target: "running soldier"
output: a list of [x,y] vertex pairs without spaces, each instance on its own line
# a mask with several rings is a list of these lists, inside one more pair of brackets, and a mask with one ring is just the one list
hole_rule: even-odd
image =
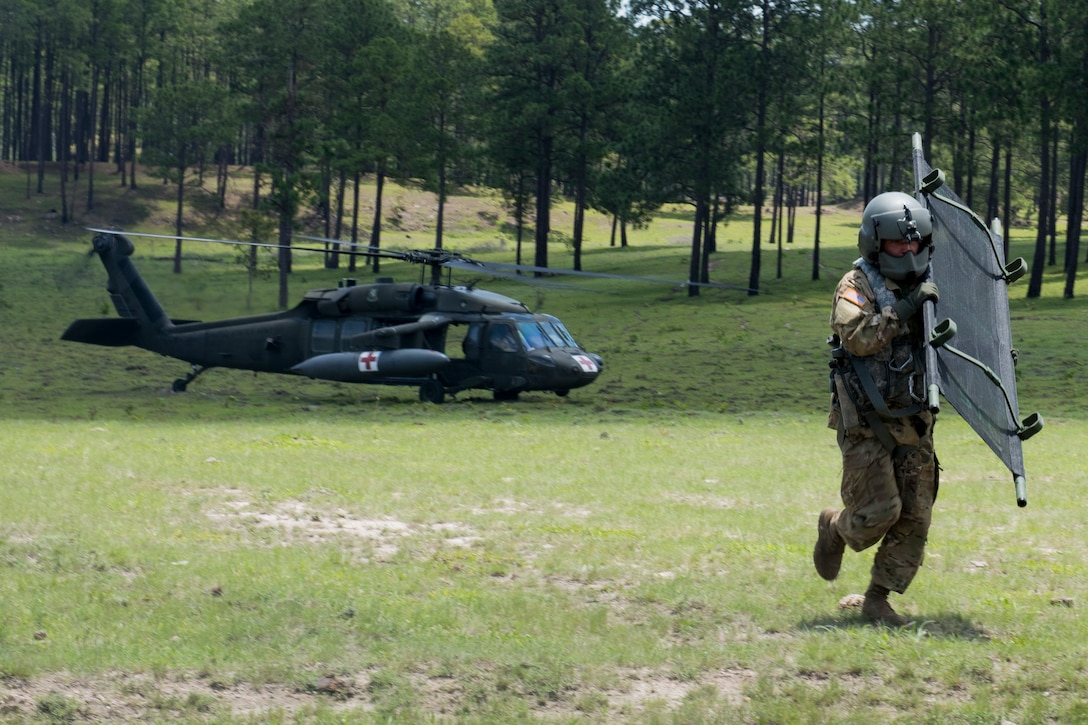
[[874,197],[864,209],[858,245],[861,255],[836,288],[830,322],[832,330],[832,397],[829,427],[836,429],[842,456],[841,509],[827,508],[820,513],[813,557],[816,570],[827,581],[838,577],[845,545],[858,552],[878,544],[861,612],[873,622],[902,627],[909,621],[894,610],[887,599],[891,591],[904,594],[922,563],[938,482],[938,466],[933,447],[934,417],[925,405],[925,364],[922,316],[923,302],[938,299],[937,286],[926,279],[932,248],[932,221],[928,210],[907,193],[889,192]]

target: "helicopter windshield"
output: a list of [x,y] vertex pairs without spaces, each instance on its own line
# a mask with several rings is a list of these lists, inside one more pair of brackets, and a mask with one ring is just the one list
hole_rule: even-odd
[[541,323],[545,329],[550,329],[552,335],[560,341],[557,345],[571,347],[579,347],[567,329],[559,319],[549,315],[542,315],[543,319]]
[[527,350],[551,347],[578,347],[570,334],[558,319],[549,315],[537,315],[529,319],[518,319],[517,326]]

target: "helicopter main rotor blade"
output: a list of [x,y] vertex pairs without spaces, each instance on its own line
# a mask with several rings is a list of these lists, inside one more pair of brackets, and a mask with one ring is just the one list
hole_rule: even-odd
[[475,262],[471,264],[462,263],[451,261],[442,266],[462,272],[482,274],[486,276],[514,280],[534,286],[559,289],[569,289],[587,290],[591,288],[537,278],[529,279],[518,273],[495,269],[484,263]]
[[[472,259],[457,251],[441,249],[398,252],[374,247],[356,245],[357,249],[346,252],[350,254],[382,254],[398,258],[425,263],[438,263],[446,267],[466,271],[485,271],[496,276],[523,280],[516,272],[528,272],[552,275],[569,276],[580,276],[631,281],[639,281],[680,286],[689,286],[719,288],[752,292],[751,288],[715,282],[695,282],[684,280],[675,280],[600,272],[592,272],[496,262],[484,262]],[[302,235],[297,235],[297,238],[327,243],[352,244],[349,242],[328,238]],[[540,283],[534,279],[534,284]]]
[[[292,235],[292,239],[300,239],[328,244],[335,244],[350,247],[349,249],[339,249],[338,252],[342,254],[360,256],[378,256],[415,262],[430,262],[431,260],[422,258],[431,253],[427,251],[407,251],[393,250],[365,245],[346,240],[306,235]],[[460,256],[460,253],[443,250],[432,250],[436,252],[440,252],[447,256]],[[324,252],[330,251],[323,248]]]
[[[751,288],[724,283],[666,279],[602,272],[592,272],[496,262],[482,262],[472,259],[457,251],[441,249],[398,251],[354,244],[350,241],[306,235],[294,235],[293,238],[329,244],[347,245],[355,248],[338,250],[340,254],[367,256],[378,256],[421,264],[438,265],[462,271],[484,272],[495,276],[526,281],[516,272],[526,272],[551,275],[575,276],[645,282],[690,287],[704,287],[753,292]],[[114,229],[85,227],[90,232],[184,241],[195,241],[273,249],[288,249],[321,253],[329,253],[328,249],[322,248],[197,237],[133,232]],[[536,279],[533,284],[548,284]]]
[[239,246],[248,246],[278,248],[283,245],[255,242],[246,242],[235,240],[227,240],[211,238],[171,235],[135,232],[117,229],[110,229],[91,227],[84,227],[88,231],[116,235],[164,239],[180,241],[194,241],[215,243]]
[[601,272],[593,272],[578,270],[567,270],[527,265],[522,265],[494,262],[479,263],[485,270],[492,270],[496,268],[554,275],[565,275],[632,281],[638,281],[681,286],[688,286],[721,288],[742,291],[753,291],[749,288],[724,283],[708,282],[694,282],[686,280],[676,280]]
[[438,264],[445,265],[450,262],[460,262],[471,265],[484,266],[481,262],[471,259],[459,251],[444,249],[404,250],[394,250],[366,245],[353,244],[349,241],[306,235],[292,235],[296,238],[331,244],[349,245],[354,248],[347,250],[340,250],[341,253],[356,255],[384,256],[422,264]]
[[[87,231],[108,234],[180,241],[191,241],[222,244],[227,245],[274,249],[290,249],[296,251],[307,251],[321,253],[326,253],[330,250],[320,248],[291,245],[284,245],[273,243],[258,242],[187,236],[134,232],[116,229],[108,229],[92,227],[85,227]],[[401,257],[395,254],[388,255],[399,259]],[[349,254],[355,254],[359,252],[341,252]],[[351,242],[339,242],[349,244]],[[371,252],[372,255],[379,252]]]

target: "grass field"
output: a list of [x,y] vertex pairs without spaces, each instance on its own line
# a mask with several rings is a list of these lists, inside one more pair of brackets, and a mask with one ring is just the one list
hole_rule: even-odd
[[[784,251],[778,279],[774,246],[764,247],[762,295],[710,289],[695,299],[671,286],[592,279],[564,289],[481,279],[479,283],[560,316],[583,345],[607,361],[600,381],[565,398],[531,393],[510,404],[467,393],[439,407],[419,402],[415,390],[327,383],[231,371],[209,371],[181,395],[169,391],[185,365],[144,352],[62,344],[58,335],[73,318],[110,315],[101,265],[88,254],[89,234],[55,221],[52,198],[25,197],[25,179],[9,170],[0,185],[0,722],[719,723],[1088,723],[1086,509],[1085,302],[1062,299],[1058,270],[1048,270],[1044,297],[1029,302],[1017,288],[1011,298],[1022,412],[1041,411],[1047,428],[1025,444],[1029,506],[1016,508],[1010,475],[947,405],[936,432],[943,477],[925,568],[897,606],[915,622],[903,631],[871,626],[839,600],[864,589],[872,554],[848,554],[838,581],[821,581],[810,564],[816,513],[837,501],[838,451],[826,421],[826,321],[832,286],[853,258],[858,209],[833,210],[824,217],[823,279],[811,282],[811,212],[802,211],[799,242]],[[259,278],[248,301],[246,276],[227,250],[190,245],[183,275],[171,275],[168,242],[138,243],[136,263],[171,316],[208,319],[274,308],[275,280]],[[606,220],[594,219],[584,268],[679,279],[686,274],[687,226],[681,209],[634,233],[629,249],[608,248]],[[461,198],[447,243],[486,259],[512,261],[511,238],[493,223],[495,201],[478,196]],[[98,225],[136,212],[141,231],[167,231],[170,190],[112,193],[102,181],[103,209],[78,221]],[[750,218],[725,225],[714,279],[747,285]],[[399,190],[400,228],[389,230],[389,246],[426,246],[427,196]],[[334,284],[338,275],[301,256],[291,294]],[[1016,231],[1013,252],[1029,258],[1030,230]],[[407,279],[417,272],[391,263],[381,274]],[[562,269],[570,252],[556,243],[551,263]]]

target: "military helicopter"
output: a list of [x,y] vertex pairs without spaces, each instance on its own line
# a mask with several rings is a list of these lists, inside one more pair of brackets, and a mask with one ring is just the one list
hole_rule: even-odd
[[[190,363],[190,373],[173,381],[173,391],[182,392],[203,372],[218,367],[297,375],[323,380],[417,387],[422,401],[440,404],[449,396],[470,389],[490,390],[496,400],[514,400],[524,391],[550,391],[561,397],[596,380],[603,368],[603,358],[580,347],[562,322],[553,315],[534,313],[520,301],[489,291],[442,283],[442,269],[484,267],[454,251],[374,252],[427,266],[431,268],[431,283],[398,283],[388,280],[362,285],[346,279],[337,288],[309,290],[295,307],[286,311],[205,322],[171,319],[149,289],[131,259],[135,247],[128,236],[158,236],[94,229],[93,248],[108,273],[108,289],[119,318],[75,319],[63,333],[62,340],[107,346],[134,346]],[[464,331],[458,344],[453,330]]]

